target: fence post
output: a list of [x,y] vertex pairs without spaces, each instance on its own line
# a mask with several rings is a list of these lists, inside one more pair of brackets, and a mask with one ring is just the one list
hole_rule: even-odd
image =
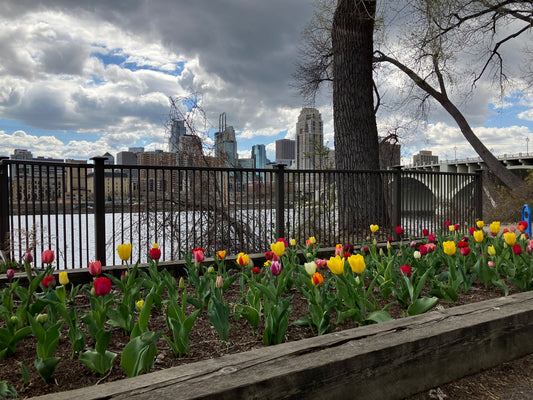
[[483,195],[482,170],[477,170],[475,171],[476,175],[476,179],[475,177],[476,182],[475,189],[476,192],[474,197],[475,203],[475,208],[476,218],[479,220],[483,220]]
[[94,224],[95,246],[95,260],[99,260],[104,267],[106,264],[106,250],[105,246],[106,242],[105,236],[106,232],[105,221],[105,182],[104,165],[105,157],[93,157],[90,159],[94,161],[94,183],[93,187],[94,193]]
[[402,202],[402,187],[401,183],[402,167],[401,165],[397,166],[394,166],[393,196],[392,219],[392,231],[393,237],[395,241],[399,240],[399,236],[396,232],[395,227],[401,226]]
[[9,213],[10,215],[9,206],[9,191],[8,164],[3,161],[8,159],[8,157],[0,156],[0,250],[2,250],[9,254],[10,241],[9,240]]
[[285,164],[278,164],[276,172],[276,232],[277,238],[284,238],[285,234],[284,202],[285,198]]

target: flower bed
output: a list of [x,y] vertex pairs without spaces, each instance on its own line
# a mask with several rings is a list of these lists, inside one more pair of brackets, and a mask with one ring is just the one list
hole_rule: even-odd
[[[120,378],[220,354],[258,347],[386,320],[403,315],[413,315],[425,312],[444,300],[444,304],[463,301],[472,293],[494,293],[494,297],[516,289],[529,291],[533,272],[530,242],[519,232],[525,228],[521,223],[514,232],[500,232],[495,223],[491,224],[492,236],[480,223],[464,237],[453,224],[444,235],[433,236],[427,231],[422,244],[411,242],[380,250],[372,238],[355,253],[352,246],[338,246],[328,262],[317,258],[318,245],[312,237],[301,248],[281,240],[272,244],[272,251],[265,255],[268,260],[263,266],[252,266],[246,254],[238,254],[236,268],[228,268],[224,252],[215,253],[213,263],[205,263],[203,249],[195,249],[186,255],[187,279],[178,281],[166,271],[158,272],[159,249],[155,246],[149,252],[150,262],[146,272],[130,265],[121,279],[102,275],[101,266],[92,262],[88,269],[95,277],[91,284],[72,286],[66,273],[58,274],[59,285],[54,285],[52,274],[53,253],[43,254],[43,260],[50,268],[34,277],[26,262],[30,284],[24,289],[14,281],[3,290],[2,323],[0,353],[2,357],[1,378],[26,396],[76,387],[74,376],[82,378],[77,387]],[[131,247],[122,244],[118,250],[121,260],[129,261]],[[306,260],[300,262],[298,250]]]

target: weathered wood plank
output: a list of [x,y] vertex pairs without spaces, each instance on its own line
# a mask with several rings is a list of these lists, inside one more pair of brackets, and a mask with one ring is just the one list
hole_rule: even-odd
[[429,313],[419,316],[363,327],[280,345],[222,357],[160,371],[125,380],[57,394],[42,396],[37,399],[159,399],[229,399],[242,398],[269,399],[314,398],[400,399],[407,396],[521,356],[533,352],[533,292],[528,292],[506,297]]

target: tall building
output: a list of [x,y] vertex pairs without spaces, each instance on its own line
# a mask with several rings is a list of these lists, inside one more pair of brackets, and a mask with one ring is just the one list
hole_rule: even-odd
[[314,108],[303,108],[300,113],[296,127],[296,164],[297,169],[321,169],[323,165],[323,160],[321,156],[317,151],[317,147],[321,148],[323,145],[323,123],[319,111]]
[[236,167],[238,158],[237,153],[237,144],[235,136],[235,131],[233,126],[226,126],[226,117],[225,113],[222,113],[219,118],[219,131],[215,133],[215,157],[223,159],[227,167]]
[[117,159],[117,164],[122,165],[137,165],[137,154],[131,151],[123,151],[118,153],[117,154],[116,161]]
[[266,168],[266,152],[265,145],[263,144],[257,144],[259,145],[254,145],[252,146],[251,157],[254,161],[253,166],[253,168],[262,169]]
[[419,153],[414,155],[413,158],[413,164],[416,165],[438,164],[438,156],[434,155],[433,156],[431,151],[423,150],[421,150]]
[[[171,192],[177,190],[171,183],[177,183],[177,171],[166,170],[155,168],[142,168],[139,172],[139,190],[141,199],[149,199],[164,195],[167,197],[170,196]],[[137,153],[137,162],[139,166],[176,166],[176,153],[172,152],[164,152],[156,150],[152,152]]]
[[133,154],[143,153],[144,151],[144,147],[129,147],[128,150],[130,152],[135,153]]
[[184,135],[180,137],[179,144],[177,152],[177,166],[205,166],[205,163],[203,163],[203,151],[201,139],[196,135]]
[[295,140],[287,139],[280,139],[275,142],[276,148],[276,163],[284,164],[288,166],[292,165],[295,160],[295,153],[296,155],[295,147],[295,143],[296,144]]
[[115,159],[113,155],[112,155],[108,152],[106,152],[102,157],[106,158],[106,161],[105,159],[104,164],[109,165],[113,165],[115,163]]
[[179,120],[173,119],[171,123],[170,131],[169,144],[169,151],[177,153],[180,148],[180,138],[186,135],[186,129],[184,120]]

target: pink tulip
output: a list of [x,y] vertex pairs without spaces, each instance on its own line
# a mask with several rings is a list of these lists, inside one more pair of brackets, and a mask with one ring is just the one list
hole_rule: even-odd
[[199,263],[204,261],[205,258],[204,253],[205,250],[202,248],[196,248],[192,250],[194,260]]
[[321,259],[317,259],[316,262],[317,268],[320,269],[326,269],[327,267],[327,260]]
[[488,266],[491,267],[495,267],[495,263],[492,261],[488,261]]
[[273,261],[271,267],[271,271],[272,275],[276,276],[280,275],[282,269],[281,265],[279,261]]
[[89,269],[89,273],[94,276],[100,275],[102,272],[102,266],[100,261],[93,261],[95,262],[90,262],[88,263]]
[[6,275],[9,280],[13,279],[15,274],[15,271],[13,269],[9,269],[6,271]]
[[42,260],[43,264],[50,264],[54,261],[55,257],[54,252],[53,250],[44,250],[42,254]]
[[28,263],[29,264],[31,264],[33,261],[33,256],[31,252],[27,252],[24,256],[24,261]]

